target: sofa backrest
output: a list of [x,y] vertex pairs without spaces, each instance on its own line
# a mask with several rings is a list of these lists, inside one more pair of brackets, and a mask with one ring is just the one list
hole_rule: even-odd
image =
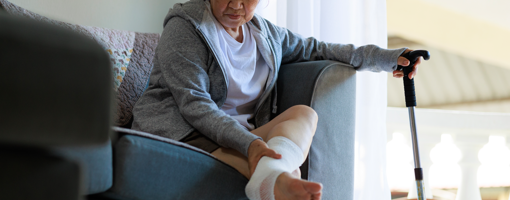
[[112,80],[114,84],[113,88],[116,92],[117,108],[115,116],[114,125],[121,126],[128,126],[132,116],[132,110],[136,102],[143,93],[146,88],[153,65],[153,60],[154,54],[160,35],[153,33],[142,33],[130,31],[115,30],[103,28],[78,25],[50,19],[30,11],[11,3],[6,0],[0,0],[0,7],[2,7],[9,13],[15,15],[24,16],[36,20],[64,27],[85,35],[91,38],[101,45],[110,57],[111,64],[113,75]]

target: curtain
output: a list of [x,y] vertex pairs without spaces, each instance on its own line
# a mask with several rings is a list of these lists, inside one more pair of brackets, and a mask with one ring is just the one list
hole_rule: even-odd
[[[386,12],[386,0],[261,0],[256,12],[279,26],[285,27],[294,32],[306,37],[312,36],[322,41],[340,43],[349,43],[357,45],[375,44],[383,48],[387,47]],[[387,73],[357,72],[357,87],[355,152],[355,177],[354,200],[391,199],[390,191],[388,186],[386,174],[386,137]]]

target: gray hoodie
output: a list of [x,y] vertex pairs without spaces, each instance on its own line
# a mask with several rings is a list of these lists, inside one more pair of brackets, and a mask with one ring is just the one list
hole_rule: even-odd
[[[253,140],[261,138],[250,132],[235,120],[221,110],[227,96],[228,80],[223,69],[225,61],[220,54],[214,16],[213,17],[208,0],[192,0],[185,3],[177,3],[169,12],[164,21],[164,29],[157,47],[154,59],[154,67],[150,77],[149,87],[138,101],[133,110],[134,118],[132,129],[143,131],[176,140],[180,140],[195,130],[200,132],[222,146],[235,149],[247,156],[248,147]],[[255,14],[252,20],[247,23],[256,41],[258,48],[264,59],[271,68],[265,90],[256,105],[254,118],[255,126],[259,127],[269,121],[271,112],[271,99],[276,97],[274,90],[279,68],[282,64],[315,60],[334,60],[351,64],[357,70],[365,70],[377,72],[384,71],[390,72],[396,69],[398,56],[406,49],[388,50],[372,45],[357,47],[353,45],[347,45],[321,42],[313,38],[304,38],[284,28],[276,26],[263,18]]]

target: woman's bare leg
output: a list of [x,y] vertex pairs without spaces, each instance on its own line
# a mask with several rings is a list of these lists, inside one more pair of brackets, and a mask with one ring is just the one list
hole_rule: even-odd
[[[300,105],[290,108],[263,126],[252,131],[252,133],[261,137],[266,142],[272,138],[278,136],[282,136],[289,139],[301,148],[303,154],[303,158],[306,158],[315,132],[318,118],[314,110],[307,106]],[[275,196],[279,199],[285,199],[297,193],[307,192],[309,190],[320,190],[321,188],[320,184],[305,181],[289,173],[282,173],[278,178],[275,187]],[[233,149],[221,148],[212,153],[214,156],[238,170],[241,173],[249,179],[251,176],[248,166],[248,161],[245,156]]]
[[[283,136],[291,140],[299,146],[303,151],[304,158],[306,158],[316,129],[317,120],[318,118],[316,113],[308,106],[299,105],[290,108],[266,124],[252,131],[254,134],[259,136],[266,142],[270,139],[276,136]],[[224,148],[222,147],[211,153],[214,156],[233,167],[246,177],[250,178],[251,175],[248,168],[248,159],[242,154],[234,149]]]
[[262,137],[265,142],[269,141],[272,137],[281,136],[285,137],[289,139],[299,146],[303,151],[303,157],[306,158],[307,157],[312,140],[315,133],[318,118],[316,112],[311,108],[307,106],[302,105],[298,105],[290,108],[272,120],[268,123],[252,131],[256,135]]

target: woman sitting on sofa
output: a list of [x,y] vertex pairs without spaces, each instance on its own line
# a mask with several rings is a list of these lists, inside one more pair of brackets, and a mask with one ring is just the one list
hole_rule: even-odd
[[[306,106],[294,106],[270,121],[272,93],[280,65],[288,63],[312,60],[335,60],[351,64],[358,70],[381,71],[393,72],[393,77],[403,77],[403,73],[396,70],[397,64],[405,66],[409,65],[409,60],[399,56],[407,49],[388,50],[372,45],[357,47],[350,45],[327,43],[318,41],[314,38],[303,38],[284,28],[279,27],[253,13],[260,0],[192,0],[182,4],[177,4],[169,12],[164,21],[165,27],[156,51],[149,87],[134,107],[134,120],[132,128],[181,141],[205,150],[236,169],[250,180],[246,188],[246,195],[251,199],[320,199],[322,187],[320,183],[311,182],[300,179],[299,167],[304,161],[308,153],[316,127],[318,118],[314,110]],[[413,71],[409,74],[410,78],[416,74],[416,64]]]

